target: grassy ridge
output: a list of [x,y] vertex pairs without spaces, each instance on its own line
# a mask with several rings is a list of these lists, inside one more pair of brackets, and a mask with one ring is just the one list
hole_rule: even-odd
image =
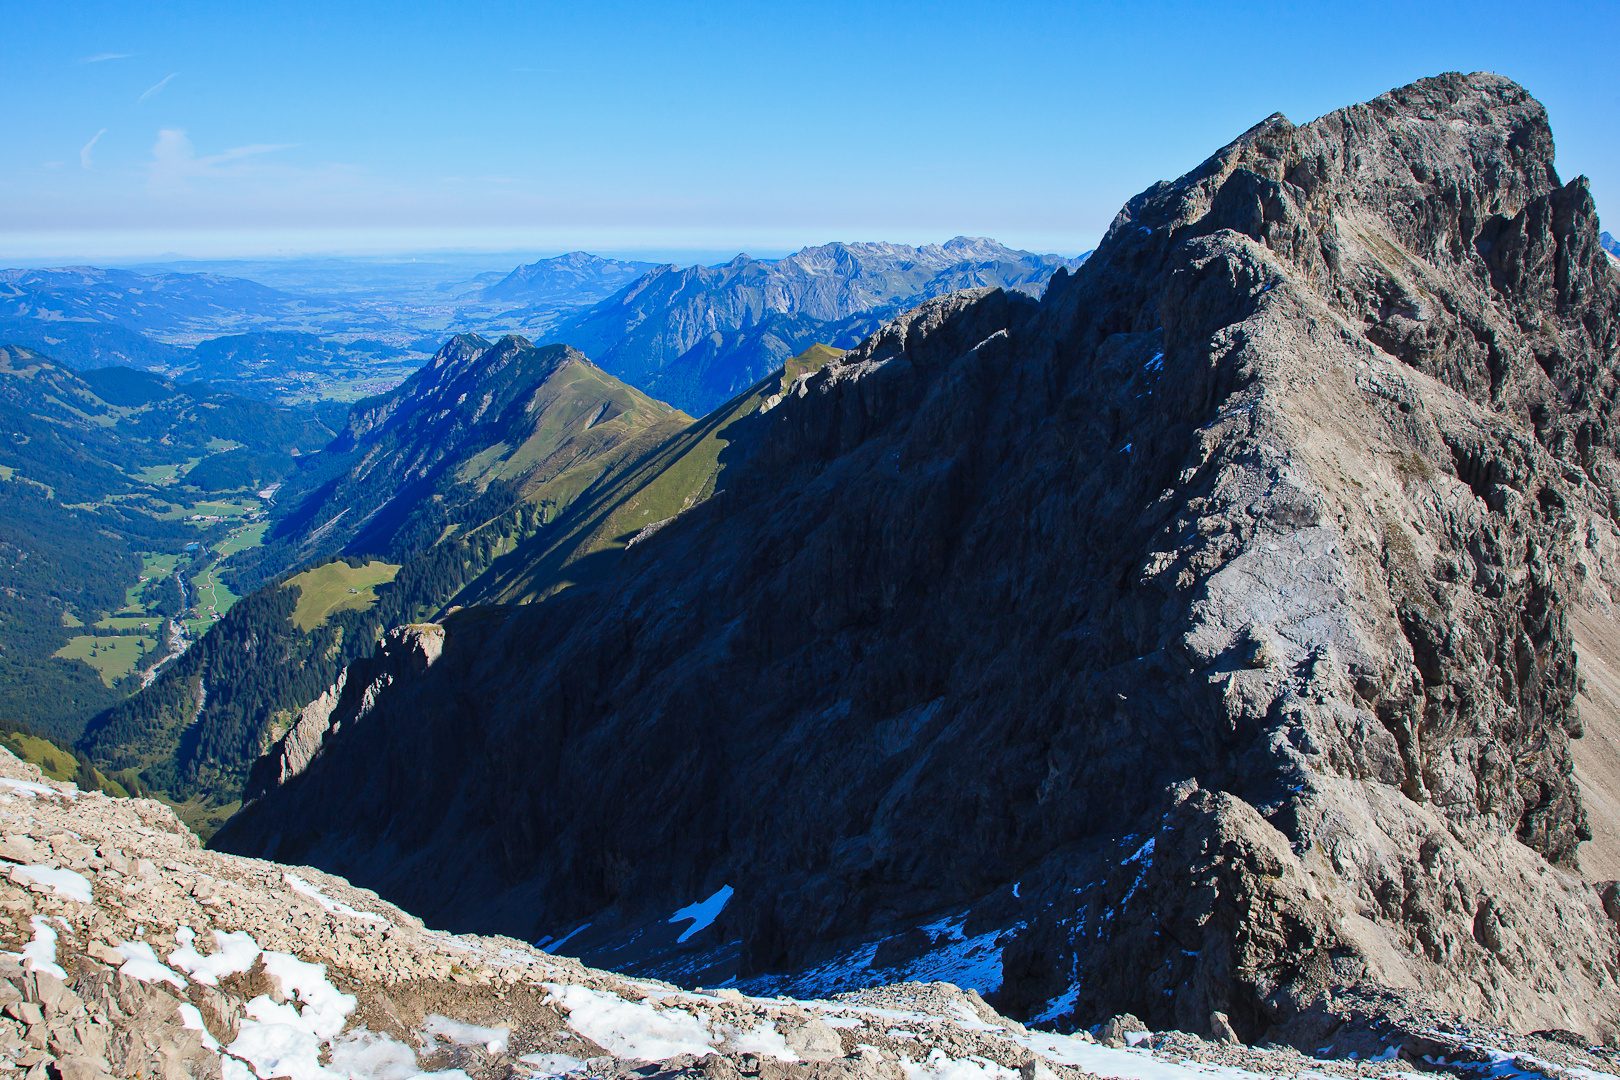
[[533,602],[569,586],[593,580],[606,572],[611,560],[602,557],[623,549],[642,529],[675,516],[712,495],[731,457],[733,445],[770,397],[784,392],[800,375],[811,372],[842,355],[845,351],[818,344],[791,359],[780,369],[697,422],[661,424],[642,434],[598,481],[583,491],[554,523],[496,561],[490,570],[454,600],[457,605]]
[[38,765],[46,776],[56,781],[77,783],[82,790],[97,790],[116,797],[125,798],[131,795],[125,786],[107,777],[81,757],[44,738],[22,731],[11,731],[0,735],[0,744],[20,759]]

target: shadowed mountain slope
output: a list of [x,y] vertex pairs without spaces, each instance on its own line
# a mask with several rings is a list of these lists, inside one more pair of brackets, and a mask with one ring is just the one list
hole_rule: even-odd
[[[387,627],[436,614],[497,558],[546,528],[582,491],[686,428],[691,419],[613,379],[564,346],[537,348],[514,336],[495,343],[465,334],[448,342],[431,363],[396,390],[356,405],[344,430],[277,493],[292,508],[264,547],[240,553],[233,582],[258,587],[211,628],[209,633],[135,696],[96,715],[81,743],[92,759],[114,770],[136,770],[150,788],[181,801],[199,797],[210,808],[229,807],[240,797],[250,764],[285,731],[301,708],[329,687],[351,660],[367,655]],[[289,572],[325,557],[323,574]],[[313,616],[309,607],[322,587],[333,594]]]
[[224,847],[340,871],[446,926],[561,938],[592,961],[698,981],[802,992],[912,976],[975,984],[1012,1015],[1088,1025],[1120,1011],[1205,1034],[1220,1009],[1246,1041],[1268,1037],[1316,1049],[1353,1020],[1335,987],[1406,988],[1505,1024],[1613,1035],[1620,1012],[1615,930],[1598,890],[1575,871],[1591,822],[1574,779],[1569,742],[1582,733],[1571,617],[1582,591],[1619,587],[1615,410],[1620,290],[1584,180],[1559,181],[1545,109],[1511,81],[1480,73],[1428,79],[1299,127],[1274,115],[1191,172],[1131,199],[1090,261],[1034,298],[997,288],[952,294],[905,313],[855,351],[795,380],[756,424],[724,490],[637,544],[601,582],[527,607],[475,609],[392,634],[375,658],[358,664],[304,770],[269,787],[219,835]]

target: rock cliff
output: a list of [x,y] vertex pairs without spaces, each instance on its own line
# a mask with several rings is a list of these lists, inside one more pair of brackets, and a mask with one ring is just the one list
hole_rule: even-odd
[[[1599,891],[1578,873],[1582,843],[1616,827],[1585,812],[1569,745],[1583,733],[1573,618],[1609,619],[1591,593],[1615,579],[1615,368],[1620,290],[1584,180],[1560,181],[1545,109],[1507,79],[1481,73],[1430,78],[1300,127],[1273,115],[1178,181],[1157,184],[1128,203],[1086,265],[1057,275],[1041,300],[989,288],[929,300],[794,386],[767,412],[729,489],[635,545],[608,582],[523,609],[468,610],[446,620],[443,653],[429,670],[388,686],[365,718],[328,739],[306,772],[247,807],[218,837],[228,850],[320,864],[452,928],[569,936],[567,948],[594,961],[696,981],[817,990],[920,976],[975,985],[1009,1015],[1088,1025],[1126,1008],[1156,1027],[1261,1037],[1317,1048],[1352,1021],[1345,987],[1406,989],[1512,1025],[1611,1034],[1620,1020],[1616,930]],[[719,906],[692,934],[670,928],[696,901]]]

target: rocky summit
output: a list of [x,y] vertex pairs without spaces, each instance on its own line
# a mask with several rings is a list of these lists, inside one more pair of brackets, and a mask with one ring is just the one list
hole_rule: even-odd
[[263,791],[215,839],[223,849],[340,872],[441,927],[531,939],[620,970],[759,993],[819,994],[907,979],[973,985],[1001,1014],[1075,1030],[1130,1012],[1148,1027],[1327,1051],[1378,1030],[1365,1003],[1402,995],[1514,1028],[1614,1039],[1620,1024],[1614,872],[1614,767],[1584,745],[1612,746],[1617,723],[1603,663],[1616,656],[1616,364],[1620,288],[1585,181],[1559,179],[1546,110],[1506,78],[1453,74],[1425,80],[1300,126],[1273,115],[1177,181],[1157,184],[1126,204],[1095,254],[1072,275],[1060,269],[1042,297],[982,288],[928,300],[760,407],[758,432],[727,488],[636,543],[605,580],[523,608],[471,608],[399,639],[350,679],[294,768],[264,771]]

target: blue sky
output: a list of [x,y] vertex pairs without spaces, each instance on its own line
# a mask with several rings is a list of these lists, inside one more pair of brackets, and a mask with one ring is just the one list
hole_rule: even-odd
[[1093,246],[1124,199],[1159,179],[1175,177],[1273,110],[1300,122],[1440,70],[1493,70],[1522,82],[1550,108],[1564,178],[1588,173],[1601,210],[1620,205],[1620,104],[1612,61],[1620,52],[1620,16],[1605,4],[985,3],[416,3],[110,4],[7,2],[0,55],[0,264],[89,256],[107,261],[169,253],[204,256],[431,250],[742,250],[768,255],[835,239],[943,240],[955,234],[990,235],[1020,246],[1072,254]]

